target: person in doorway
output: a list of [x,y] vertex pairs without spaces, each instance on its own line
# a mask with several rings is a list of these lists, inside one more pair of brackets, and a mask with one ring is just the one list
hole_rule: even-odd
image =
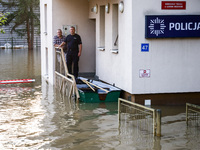
[[79,69],[78,63],[79,61],[79,57],[81,56],[82,50],[82,43],[80,35],[76,34],[75,32],[75,28],[76,27],[72,26],[70,28],[70,34],[66,37],[64,41],[60,46],[67,45],[67,65],[69,73],[72,74],[72,62],[73,64],[73,74],[76,80],[77,80]]
[[[62,42],[64,42],[64,41],[66,37],[63,35],[62,34],[62,30],[61,29],[57,29],[57,35],[55,35],[53,39],[53,43],[54,47],[59,47]],[[64,52],[65,58],[66,58],[67,53],[67,49],[66,45],[63,45],[62,47]],[[57,55],[57,58],[60,63],[60,55]],[[56,48],[56,51],[60,51],[60,49],[58,48]]]

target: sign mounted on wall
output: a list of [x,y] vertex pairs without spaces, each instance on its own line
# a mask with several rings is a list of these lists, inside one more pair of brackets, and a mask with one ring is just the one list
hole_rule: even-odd
[[147,70],[141,69],[139,71],[139,77],[142,78],[150,78],[150,69],[145,69]]
[[141,46],[141,52],[149,52],[149,43],[142,43]]
[[186,9],[186,1],[162,1],[161,5],[163,6],[160,8],[165,9],[181,9],[182,10]]
[[145,37],[148,38],[167,38],[186,37],[200,37],[200,15],[155,15],[149,16],[145,16]]

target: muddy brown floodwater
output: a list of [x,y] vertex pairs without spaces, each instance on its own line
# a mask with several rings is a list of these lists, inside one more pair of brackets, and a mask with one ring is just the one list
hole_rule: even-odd
[[162,110],[162,137],[155,137],[151,134],[147,134],[130,124],[128,119],[119,123],[118,118],[118,103],[97,103],[91,104],[79,103],[75,109],[65,100],[63,100],[59,93],[55,90],[53,86],[49,84],[41,78],[40,62],[40,50],[35,50],[29,53],[27,49],[19,49],[17,50],[0,50],[0,80],[13,79],[25,79],[29,78],[36,79],[35,83],[8,85],[0,85],[0,150],[38,150],[36,149],[46,150],[129,150],[199,150],[200,144],[200,127],[196,125],[186,126],[185,117],[185,106],[151,106]]

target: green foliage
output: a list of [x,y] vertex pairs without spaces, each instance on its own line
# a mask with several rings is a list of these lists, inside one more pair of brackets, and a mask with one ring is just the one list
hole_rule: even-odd
[[[7,19],[6,15],[9,13],[4,13],[0,12],[0,27],[4,25],[6,23]],[[1,27],[0,29],[0,33],[5,33],[5,32]]]
[[[7,17],[7,22],[4,22],[6,26],[7,25],[13,26],[11,28],[11,34],[14,30],[20,37],[24,36],[27,38],[28,46],[31,44],[33,44],[34,34],[34,29],[36,26],[39,30],[40,24],[40,19],[39,21],[40,14],[35,12],[36,8],[39,9],[39,0],[0,0],[0,4],[5,8],[5,12],[6,11],[10,10],[11,12]],[[19,29],[16,27],[23,27],[20,25],[23,25],[24,29]]]

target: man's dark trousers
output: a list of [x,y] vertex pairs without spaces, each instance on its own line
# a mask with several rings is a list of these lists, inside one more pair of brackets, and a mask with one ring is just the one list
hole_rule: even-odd
[[69,73],[72,74],[72,62],[73,64],[73,74],[75,78],[75,80],[78,76],[79,67],[78,66],[79,56],[78,58],[78,53],[72,53],[68,52],[67,57],[67,65]]

